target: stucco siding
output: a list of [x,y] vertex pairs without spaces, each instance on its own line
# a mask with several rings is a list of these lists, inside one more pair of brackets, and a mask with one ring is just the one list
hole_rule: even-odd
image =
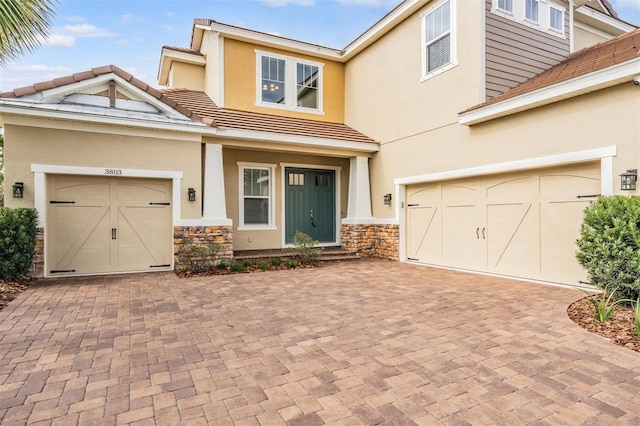
[[205,87],[204,83],[205,75],[204,67],[201,66],[177,62],[173,62],[170,72],[169,79],[169,86],[172,88],[183,88],[198,91],[203,91]]

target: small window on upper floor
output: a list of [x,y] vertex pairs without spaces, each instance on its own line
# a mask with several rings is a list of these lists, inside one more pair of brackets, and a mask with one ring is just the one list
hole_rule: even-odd
[[551,4],[550,3],[549,16],[549,28],[552,30],[563,33],[564,31],[564,8]]
[[539,22],[539,4],[538,0],[525,0],[525,19],[534,22]]
[[455,31],[455,0],[441,0],[427,10],[421,15],[422,23],[422,55],[423,59],[422,64],[422,80],[427,79],[457,65],[456,54]]
[[257,71],[257,84],[256,105],[266,107],[298,111],[311,113],[322,114],[322,78],[323,64],[275,54],[266,52],[256,51]]
[[498,0],[498,8],[506,12],[513,13],[513,1],[511,0]]

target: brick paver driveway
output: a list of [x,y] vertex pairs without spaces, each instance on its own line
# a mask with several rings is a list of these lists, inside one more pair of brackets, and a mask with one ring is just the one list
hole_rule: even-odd
[[247,424],[281,425],[358,424],[640,424],[640,355],[582,330],[566,317],[566,306],[583,295],[577,291],[383,261],[367,261],[331,265],[313,269],[181,279],[170,273],[46,280],[25,292],[0,314],[0,423],[5,424]]

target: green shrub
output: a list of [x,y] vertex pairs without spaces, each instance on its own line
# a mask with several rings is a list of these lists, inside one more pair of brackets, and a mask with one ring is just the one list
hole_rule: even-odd
[[581,235],[577,242],[578,246],[577,259],[587,270],[591,283],[602,289],[607,289],[621,298],[637,300],[640,294],[640,197],[613,196],[609,197],[600,197],[586,208],[584,214],[584,221],[581,228]]
[[177,254],[180,264],[180,268],[182,271],[194,273],[201,273],[213,269],[215,264],[220,247],[216,244],[212,242],[201,244],[193,244],[190,239],[184,238],[183,243]]
[[282,262],[281,259],[277,258],[275,258],[271,260],[271,264],[276,267],[280,266]]
[[269,264],[265,262],[260,262],[258,266],[262,271],[265,271],[269,269],[270,268]]
[[33,262],[36,244],[37,222],[37,210],[30,208],[0,208],[0,279],[10,281],[14,281],[26,277]]
[[228,267],[227,263],[223,260],[221,260],[216,266],[217,269],[222,270],[227,269]]
[[240,272],[244,270],[245,268],[243,264],[239,263],[235,263],[231,265],[231,270],[235,272]]
[[640,337],[640,296],[634,303],[633,308],[634,306],[634,313],[635,325],[636,333],[637,337]]
[[242,265],[246,268],[250,267],[252,264],[252,262],[248,260],[244,260],[242,263]]
[[615,292],[611,292],[607,289],[604,289],[600,295],[590,295],[589,300],[593,305],[595,309],[595,318],[600,322],[604,322],[609,321],[610,317],[617,305],[621,303],[632,302],[630,299],[621,299],[617,298]]
[[294,239],[292,251],[293,254],[301,264],[309,264],[315,262],[315,259],[321,255],[323,248],[317,247],[319,242],[307,234],[297,230],[294,235]]
[[286,267],[290,269],[297,267],[298,263],[295,259],[289,259],[285,264]]

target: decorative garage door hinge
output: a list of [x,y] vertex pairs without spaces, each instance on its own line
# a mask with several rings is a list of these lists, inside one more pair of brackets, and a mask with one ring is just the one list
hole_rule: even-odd
[[419,261],[419,259],[415,258],[413,258],[407,257],[407,260],[415,261]]
[[157,205],[168,206],[171,204],[168,202],[150,202],[149,205]]
[[172,265],[168,264],[162,264],[158,265],[151,265],[148,267],[153,268],[160,268],[169,267]]
[[75,201],[66,201],[52,200],[51,199],[50,204],[75,204]]
[[76,272],[75,268],[70,270],[50,270],[50,273],[63,273]]
[[595,198],[600,196],[602,194],[593,194],[589,195],[579,195],[575,198],[581,199],[582,198]]
[[419,204],[407,204],[407,207],[415,207],[419,206]]

